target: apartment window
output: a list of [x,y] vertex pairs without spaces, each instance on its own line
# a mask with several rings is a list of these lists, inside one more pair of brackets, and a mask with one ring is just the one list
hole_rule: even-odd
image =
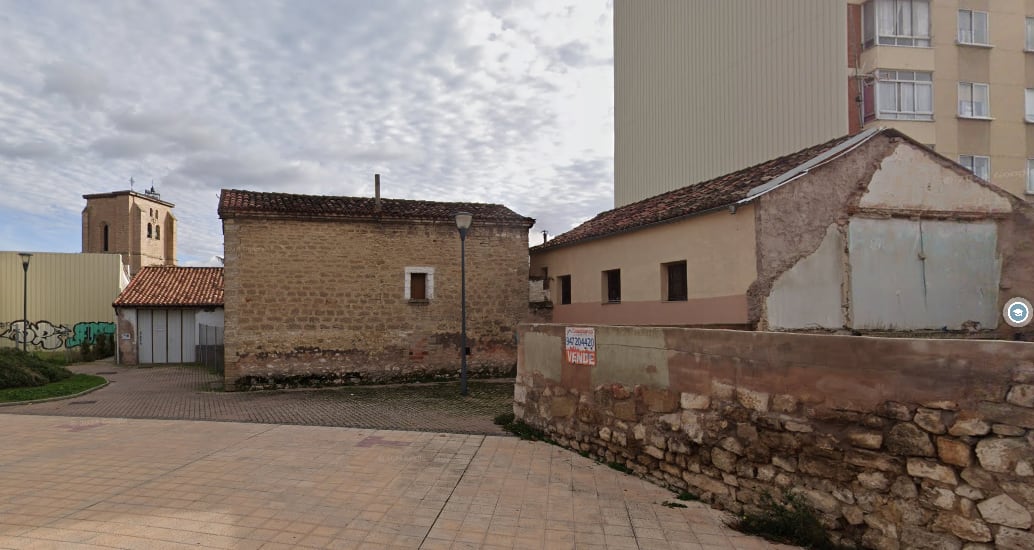
[[1034,159],[1028,159],[1027,162],[1026,192],[1028,194],[1034,194]]
[[405,272],[404,291],[404,298],[412,302],[425,302],[433,299],[434,281],[434,268],[430,267],[406,267],[404,271]]
[[104,224],[103,229],[103,251],[108,253],[109,249],[109,224]]
[[1025,90],[1025,120],[1028,122],[1034,122],[1034,88],[1029,88]]
[[888,70],[878,70],[876,74],[876,87],[869,86],[865,89],[870,94],[875,88],[875,101],[865,101],[867,121],[873,118],[887,120],[919,120],[928,121],[933,120],[932,91],[932,73],[928,72]]
[[988,84],[978,83],[960,82],[958,91],[959,107],[958,116],[968,118],[990,118],[989,99],[989,88]]
[[667,301],[686,301],[688,297],[687,261],[670,262],[662,264],[662,288],[664,292],[663,300]]
[[565,275],[563,276],[559,276],[558,279],[560,286],[560,304],[571,304],[571,275]]
[[988,45],[988,14],[984,12],[968,10],[959,10],[958,15],[958,34],[957,39],[959,43],[965,44]]
[[990,158],[986,156],[968,155],[961,155],[958,162],[982,179],[989,182],[990,174]]
[[1026,51],[1030,51],[1034,52],[1034,17],[1026,17],[1026,45],[1025,47]]
[[930,47],[930,0],[871,0],[863,5],[863,47],[871,47],[877,45],[923,47]]
[[607,303],[619,303],[621,300],[621,282],[619,269],[602,271],[603,300]]

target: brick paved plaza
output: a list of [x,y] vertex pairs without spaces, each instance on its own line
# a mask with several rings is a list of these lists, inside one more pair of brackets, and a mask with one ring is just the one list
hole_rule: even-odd
[[[468,399],[454,398],[455,385],[382,388],[358,388],[229,394],[209,390],[217,378],[198,368],[123,369],[99,362],[75,370],[107,373],[111,386],[71,400],[0,408],[0,549],[99,548],[149,549],[220,548],[234,549],[323,548],[464,548],[755,549],[784,548],[724,528],[721,513],[693,501],[685,508],[665,507],[675,496],[661,488],[555,446],[489,434],[498,432],[491,419],[498,409],[509,410],[512,384],[476,382]],[[319,426],[338,424],[368,428]]]
[[302,425],[335,426],[483,434],[504,434],[491,420],[498,414],[512,411],[512,380],[472,381],[467,398],[459,396],[459,383],[425,384],[401,386],[362,386],[326,389],[249,392],[221,392],[221,377],[199,366],[168,366],[148,368],[119,367],[108,361],[73,366],[72,371],[103,375],[111,382],[108,386],[78,398],[27,405],[0,407],[0,413],[127,418],[210,420]]

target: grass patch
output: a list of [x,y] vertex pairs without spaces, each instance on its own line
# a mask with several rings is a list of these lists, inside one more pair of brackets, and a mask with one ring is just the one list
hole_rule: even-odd
[[56,382],[52,382],[41,386],[29,387],[0,389],[0,402],[11,402],[36,400],[73,395],[104,384],[106,381],[103,377],[84,374],[74,374],[68,378]]
[[663,501],[661,505],[670,508],[688,508],[686,505],[678,502],[668,501]]
[[619,462],[608,462],[607,466],[617,471],[627,474],[633,474],[633,471],[629,468],[623,463]]
[[843,548],[832,541],[827,530],[819,521],[814,511],[801,496],[784,492],[783,502],[776,501],[768,492],[761,495],[760,512],[743,515],[728,523],[729,527],[747,534],[759,536],[771,541],[817,550],[839,550]]
[[684,490],[676,495],[676,498],[681,501],[699,501],[699,496]]
[[13,348],[1,348],[0,353],[0,389],[31,387],[41,386],[71,377],[72,373],[63,366],[60,359],[54,356],[39,357],[34,353],[26,352]]

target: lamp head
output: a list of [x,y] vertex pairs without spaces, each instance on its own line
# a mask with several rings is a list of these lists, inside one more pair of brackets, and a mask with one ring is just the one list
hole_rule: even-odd
[[455,214],[455,219],[457,228],[462,232],[467,230],[471,226],[473,215],[467,212],[459,212]]
[[32,254],[30,253],[18,253],[21,258],[23,269],[27,269],[29,265]]

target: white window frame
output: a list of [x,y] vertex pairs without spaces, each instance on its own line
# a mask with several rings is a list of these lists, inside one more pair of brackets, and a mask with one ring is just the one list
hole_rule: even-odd
[[411,295],[411,275],[415,273],[422,273],[426,275],[425,282],[426,286],[425,290],[426,296],[426,300],[432,300],[434,297],[434,277],[435,267],[405,267],[404,284],[404,299],[408,300],[412,300]]
[[1026,188],[1026,193],[1034,195],[1034,159],[1027,159],[1027,165]]
[[1025,51],[1030,52],[1034,52],[1034,17],[1026,17],[1025,42]]
[[[933,86],[932,73],[924,71],[904,71],[879,69],[875,74],[876,81],[874,102],[873,106],[876,118],[880,120],[902,120],[933,121]],[[881,93],[886,93],[885,83],[893,85],[898,106],[897,110],[882,110],[881,105]],[[928,91],[930,103],[929,110],[919,110],[915,108],[917,91],[924,88]],[[907,86],[912,86],[912,99],[913,106],[912,110],[904,109],[901,103],[902,91]],[[921,79],[918,75],[924,75]]]
[[990,181],[991,167],[991,162],[990,157],[978,155],[960,155],[958,162],[978,177],[986,181]]
[[[963,82],[959,82],[958,87],[958,115],[960,118],[983,119],[990,119],[991,117],[989,84],[985,83]],[[983,89],[986,102],[983,114],[977,114],[977,106],[981,104],[972,99],[977,89]],[[964,100],[965,94],[968,94],[969,100]],[[968,113],[966,112],[968,107]]]
[[1025,121],[1030,123],[1034,123],[1034,88],[1025,88]]
[[[957,43],[967,45],[990,46],[989,31],[989,14],[983,11],[958,9],[957,32]],[[977,26],[980,19],[982,19],[982,25]],[[979,36],[982,31],[983,37]]]
[[[884,46],[931,47],[931,16],[930,0],[870,0],[863,5],[862,27],[863,47]],[[916,30],[914,21],[925,14],[927,28]],[[889,23],[890,29],[883,29],[887,26],[887,21],[881,26],[881,15],[885,15],[889,10],[890,16],[883,19],[894,19],[893,23]],[[907,14],[907,23],[901,16]],[[902,28],[908,25],[908,29]]]

